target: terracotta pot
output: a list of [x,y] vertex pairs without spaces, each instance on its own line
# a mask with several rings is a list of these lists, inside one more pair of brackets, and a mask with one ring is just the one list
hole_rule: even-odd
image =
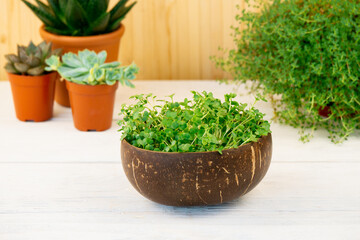
[[[72,52],[76,53],[81,50],[87,49],[92,50],[98,53],[103,50],[107,51],[107,57],[106,62],[117,61],[119,52],[120,40],[124,33],[125,27],[121,24],[120,28],[110,33],[98,35],[88,36],[67,36],[57,35],[46,31],[43,25],[40,29],[40,34],[43,39],[48,42],[51,41],[53,44],[53,49],[59,48],[63,48],[63,53]],[[70,107],[69,96],[65,85],[65,81],[61,81],[58,77],[57,82],[55,97],[56,102],[65,107]]]
[[331,115],[331,111],[330,106],[326,106],[318,109],[318,114],[323,117],[326,118],[327,118]]
[[55,86],[55,82],[57,75],[56,71],[48,74],[39,76],[31,76],[17,75],[8,73],[8,76],[11,86],[14,104],[17,118],[22,121],[33,121],[38,122],[45,121],[52,118]]
[[251,191],[264,177],[269,167],[272,154],[272,141],[271,134],[260,138],[258,142],[254,142],[243,145],[236,149],[232,149],[224,150],[222,155],[217,152],[173,153],[151,151],[138,148],[131,145],[124,139],[121,143],[121,154],[122,164],[126,175],[132,185],[140,194],[153,201],[162,204],[174,206],[187,206],[210,205],[219,204],[233,200]]
[[71,106],[74,124],[77,129],[81,131],[102,131],[106,130],[110,128],[112,124],[114,103],[116,90],[119,84],[117,83],[111,86],[107,85],[99,85],[93,86],[78,84],[66,81],[66,86],[69,92]]

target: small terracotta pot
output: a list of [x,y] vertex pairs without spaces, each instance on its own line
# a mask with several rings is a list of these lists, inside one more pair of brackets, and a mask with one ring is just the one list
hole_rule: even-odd
[[116,90],[118,87],[118,82],[111,86],[105,84],[103,85],[98,85],[94,86],[78,84],[66,81],[66,86],[69,92],[71,106],[74,124],[77,129],[81,131],[102,131],[106,130],[110,128],[112,124],[114,103]]
[[330,106],[324,106],[326,107],[319,108],[318,113],[319,115],[325,118],[327,118],[331,115],[331,111]]
[[126,175],[132,185],[140,194],[153,201],[161,204],[175,206],[187,206],[210,205],[219,204],[233,200],[251,191],[264,177],[269,167],[272,154],[272,142],[271,133],[266,136],[262,137],[256,142],[246,144],[236,149],[232,149],[224,150],[221,155],[217,152],[173,153],[150,151],[138,148],[131,145],[124,139],[121,143],[121,154],[122,164]]
[[[120,28],[110,33],[98,35],[88,36],[69,36],[57,35],[49,32],[45,30],[44,25],[40,29],[40,35],[45,41],[53,43],[53,49],[59,48],[63,48],[63,53],[71,52],[76,53],[79,51],[86,49],[92,50],[98,53],[103,50],[107,51],[107,57],[106,62],[118,61],[118,56],[121,37],[122,37],[126,28],[121,24]],[[55,98],[56,102],[65,107],[70,107],[69,96],[65,85],[65,81],[60,81],[60,76],[57,80]]]
[[17,75],[8,73],[8,76],[11,86],[14,104],[17,118],[22,121],[33,121],[38,122],[45,121],[52,118],[54,97],[55,85],[57,75],[56,71],[48,74],[39,76],[31,76]]

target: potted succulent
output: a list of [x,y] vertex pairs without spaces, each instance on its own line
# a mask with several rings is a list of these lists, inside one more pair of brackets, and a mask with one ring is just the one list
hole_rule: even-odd
[[247,10],[237,17],[240,26],[248,26],[244,28],[235,28],[234,39],[236,45],[235,49],[229,50],[225,57],[216,59],[217,65],[226,71],[230,72],[235,82],[241,84],[248,82],[253,83],[251,90],[262,92],[270,97],[274,107],[276,120],[300,129],[301,140],[308,141],[313,135],[314,130],[321,128],[326,129],[332,142],[337,143],[342,142],[360,126],[360,70],[359,66],[360,48],[358,41],[360,34],[357,30],[360,23],[359,13],[353,9],[360,9],[360,1],[353,1],[331,0],[327,1],[319,0],[297,1],[287,0],[265,1],[260,6],[260,11],[254,12]]
[[121,152],[122,164],[127,177],[136,190],[144,196],[158,203],[175,206],[187,206],[220,204],[237,198],[247,193],[257,185],[265,175],[269,167],[272,153],[272,140],[269,122],[263,119],[264,115],[252,106],[248,109],[246,104],[242,104],[235,101],[236,94],[226,94],[224,102],[213,97],[212,93],[202,92],[193,92],[193,100],[185,99],[181,102],[175,102],[171,95],[169,100],[158,100],[150,94],[132,96],[137,102],[131,105],[123,105],[120,113],[124,118],[118,122],[122,133]]
[[126,67],[120,67],[120,63],[116,61],[109,63],[105,63],[107,55],[106,51],[102,51],[97,54],[93,51],[86,50],[80,51],[76,54],[70,52],[63,55],[61,62],[59,57],[54,56],[46,60],[48,67],[45,69],[49,71],[54,70],[58,72],[62,78],[66,80],[66,86],[69,91],[70,100],[75,127],[79,130],[84,131],[103,131],[111,127],[115,95],[116,90],[119,82],[123,85],[133,87],[133,84],[129,81],[134,79],[138,69],[134,64]]
[[[48,5],[38,0],[36,1],[37,5],[32,4],[26,0],[22,0],[35,14],[44,24],[40,29],[40,35],[44,40],[53,42],[53,48],[62,48],[64,52],[72,52],[76,53],[80,50],[88,49],[98,52],[103,50],[107,51],[108,55],[107,61],[109,62],[118,60],[118,56],[120,40],[123,34],[125,29],[121,22],[136,3],[135,2],[126,7],[128,0],[121,0],[108,12],[109,0],[65,0],[61,1],[55,0],[48,0]],[[58,78],[57,83],[55,99],[60,105],[70,107],[68,93],[65,86],[65,82],[61,82]]]
[[5,56],[8,62],[5,66],[11,86],[16,114],[17,118],[22,121],[33,121],[38,122],[47,120],[51,118],[53,113],[53,108],[56,72],[49,72],[45,70],[45,60],[53,55],[60,55],[61,49],[52,50],[52,44],[50,43],[43,42],[36,46],[31,41],[28,46],[18,46],[17,50],[17,54],[9,54]]

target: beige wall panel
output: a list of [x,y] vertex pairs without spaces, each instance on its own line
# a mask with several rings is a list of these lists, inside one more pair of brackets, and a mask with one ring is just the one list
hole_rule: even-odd
[[[235,16],[239,11],[236,6],[244,7],[244,0],[138,0],[138,3],[124,21],[126,31],[121,43],[120,54],[120,61],[126,64],[134,61],[141,69],[138,79],[217,79],[225,77],[223,73],[208,59],[213,55],[219,55],[218,47],[229,48],[233,47],[230,25],[236,25]],[[41,23],[25,5],[19,0],[2,0],[0,11],[0,80],[6,80],[6,74],[3,68],[5,61],[3,54],[15,52],[17,44],[26,44],[31,40],[37,43],[41,41],[38,31]],[[111,0],[111,5],[115,4],[117,0]]]

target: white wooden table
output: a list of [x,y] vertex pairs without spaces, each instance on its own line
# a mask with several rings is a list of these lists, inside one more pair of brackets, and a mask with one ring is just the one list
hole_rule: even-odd
[[[120,155],[120,135],[117,131],[116,119],[121,104],[129,102],[128,97],[134,94],[152,92],[156,95],[163,96],[176,93],[175,99],[179,100],[191,96],[190,90],[201,90],[213,91],[215,96],[220,97],[225,93],[234,90],[232,86],[220,85],[214,81],[136,81],[137,89],[119,88],[117,94],[113,125],[110,130],[103,132],[80,132],[73,127],[71,111],[55,104],[54,118],[50,121],[39,123],[20,122],[15,118],[10,87],[7,82],[0,82],[0,240],[58,240],[73,239],[77,240],[104,239],[222,239],[226,240],[249,239],[345,239],[360,239],[360,136],[352,136],[345,144],[333,145],[326,137],[326,132],[320,131],[310,143],[304,144],[298,141],[297,129],[272,123],[273,139],[273,159],[267,176],[253,191],[236,201],[219,206],[188,208],[178,208],[159,205],[146,199],[136,192],[127,180],[122,169]],[[256,105],[260,110],[271,114],[271,107],[266,103]],[[237,99],[245,102],[251,102],[251,96],[242,96]]]

